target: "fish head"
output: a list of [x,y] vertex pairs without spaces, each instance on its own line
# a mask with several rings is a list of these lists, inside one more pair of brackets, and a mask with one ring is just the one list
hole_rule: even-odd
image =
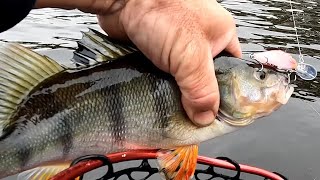
[[255,64],[240,63],[224,69],[222,72],[218,73],[218,78],[220,97],[219,117],[225,120],[229,124],[235,126],[245,126],[251,124],[256,119],[270,114],[276,110],[282,105],[286,104],[293,93],[294,89],[289,83],[288,74],[283,73],[270,68],[263,68],[259,65]]

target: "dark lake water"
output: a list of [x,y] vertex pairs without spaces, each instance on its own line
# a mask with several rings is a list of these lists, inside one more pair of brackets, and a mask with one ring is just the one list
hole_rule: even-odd
[[[319,75],[314,81],[303,81],[299,79],[294,83],[297,85],[294,95],[288,103],[269,117],[263,118],[250,126],[228,135],[203,143],[200,148],[200,154],[211,157],[222,156],[227,156],[241,163],[257,166],[272,171],[276,171],[294,180],[320,180],[320,174],[320,79]],[[244,52],[262,51],[268,49],[281,49],[291,53],[298,60],[298,50],[291,16],[289,0],[225,0],[220,3],[233,13],[236,20],[239,38]],[[46,52],[55,59],[63,61],[68,59],[72,56],[71,52],[76,46],[75,40],[80,39],[81,35],[80,31],[87,31],[88,26],[100,30],[94,15],[86,14],[75,10],[71,11],[52,9],[45,9],[41,10],[35,10],[21,23],[9,31],[0,34],[0,41],[18,42],[37,50],[51,50]],[[295,0],[293,5],[302,51],[305,61],[314,65],[320,70],[320,0]]]

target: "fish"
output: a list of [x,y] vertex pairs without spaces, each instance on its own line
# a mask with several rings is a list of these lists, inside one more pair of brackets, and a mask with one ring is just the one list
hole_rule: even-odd
[[96,30],[91,29],[87,32],[83,32],[83,38],[78,41],[78,47],[72,59],[74,66],[65,66],[46,56],[38,53],[16,43],[0,43],[0,179],[18,173],[18,179],[47,179],[67,168],[74,159],[84,155],[93,154],[104,154],[141,149],[158,149],[157,158],[160,172],[164,178],[180,180],[192,178],[196,167],[199,144],[203,142],[235,131],[252,123],[257,119],[269,115],[287,103],[294,89],[288,81],[287,75],[268,67],[262,68],[256,61],[242,60],[228,55],[220,55],[214,58],[215,71],[219,86],[220,98],[219,113],[213,123],[204,127],[196,126],[188,117],[181,103],[181,93],[173,76],[159,69],[133,45],[119,42]]

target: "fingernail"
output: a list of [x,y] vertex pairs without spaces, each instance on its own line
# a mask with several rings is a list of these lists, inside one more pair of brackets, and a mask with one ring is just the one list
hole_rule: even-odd
[[203,112],[195,113],[194,116],[193,121],[194,119],[194,123],[200,126],[206,126],[210,124],[214,121],[215,117],[213,111],[207,111]]

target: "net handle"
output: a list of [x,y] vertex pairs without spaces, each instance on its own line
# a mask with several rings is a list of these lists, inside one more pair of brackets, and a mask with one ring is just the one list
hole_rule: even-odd
[[[80,162],[61,172],[51,178],[51,180],[74,179],[85,173],[93,170],[102,166],[103,162],[99,160],[87,160],[89,161]],[[157,159],[157,150],[139,150],[137,151],[133,151],[114,153],[105,156],[110,160],[111,163],[117,163],[121,162],[134,160],[151,159]],[[283,178],[276,174],[263,169],[243,164],[239,164],[241,172],[243,172],[262,176],[271,180],[283,180]],[[217,167],[232,170],[236,170],[236,167],[232,164],[226,161],[207,157],[203,156],[198,156],[197,162],[201,164],[211,165]]]

